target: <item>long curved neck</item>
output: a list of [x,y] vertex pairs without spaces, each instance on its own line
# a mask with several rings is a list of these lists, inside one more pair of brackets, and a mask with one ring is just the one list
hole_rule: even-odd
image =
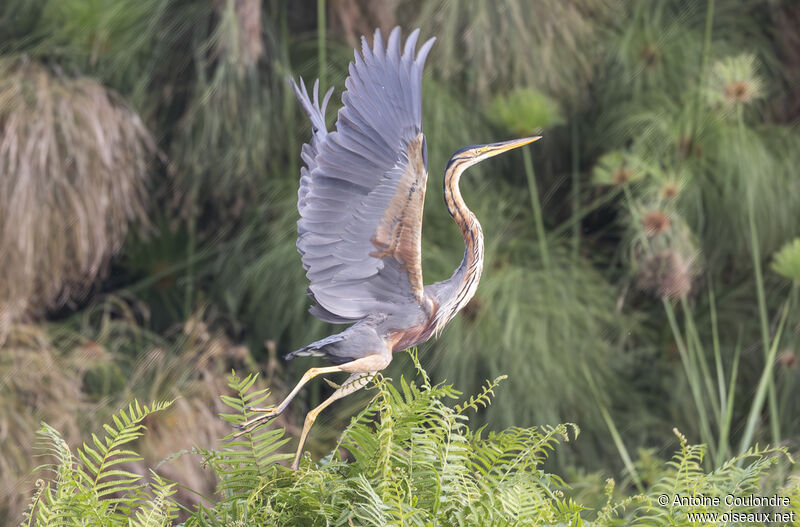
[[466,205],[462,197],[459,187],[460,178],[463,172],[472,164],[466,159],[455,158],[450,161],[445,172],[444,181],[444,197],[448,211],[461,230],[465,243],[465,252],[461,264],[447,281],[447,298],[441,299],[440,310],[440,329],[462,309],[474,295],[482,273],[484,256],[484,237],[482,229],[476,217]]

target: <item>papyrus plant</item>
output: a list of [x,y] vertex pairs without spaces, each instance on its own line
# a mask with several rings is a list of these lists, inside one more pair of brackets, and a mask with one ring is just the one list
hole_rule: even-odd
[[68,77],[61,72],[24,59],[0,59],[0,270],[0,338],[4,326],[25,311],[39,312],[49,307],[54,307],[83,292],[104,269],[109,259],[120,246],[132,221],[144,219],[145,212],[145,180],[153,142],[140,118],[113,93],[94,80]]

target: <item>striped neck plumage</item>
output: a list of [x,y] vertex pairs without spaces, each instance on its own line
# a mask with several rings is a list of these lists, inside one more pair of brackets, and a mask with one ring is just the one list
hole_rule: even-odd
[[484,256],[484,236],[481,226],[476,217],[465,204],[460,191],[459,184],[462,173],[474,163],[469,159],[461,159],[456,157],[450,161],[445,172],[444,183],[444,198],[449,213],[461,230],[465,243],[465,252],[461,263],[451,278],[455,283],[450,297],[445,300],[440,307],[437,323],[437,334],[471,299],[475,293],[482,273]]

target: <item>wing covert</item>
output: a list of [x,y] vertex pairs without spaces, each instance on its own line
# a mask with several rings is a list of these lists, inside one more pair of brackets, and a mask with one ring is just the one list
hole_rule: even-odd
[[306,166],[302,169],[298,201],[299,216],[297,246],[310,281],[309,292],[317,304],[311,312],[323,320],[336,323],[353,322],[377,312],[389,313],[400,304],[425,305],[421,266],[421,224],[427,176],[427,156],[421,121],[421,85],[423,65],[435,39],[428,40],[414,57],[419,30],[415,30],[407,39],[401,53],[399,28],[394,28],[385,46],[380,31],[376,31],[372,48],[362,39],[362,52],[350,66],[335,131],[328,132],[325,127],[324,112],[330,91],[320,107],[316,83],[312,102],[302,81],[299,86],[292,81],[294,91],[312,122],[313,134],[310,143],[303,146],[302,156]]

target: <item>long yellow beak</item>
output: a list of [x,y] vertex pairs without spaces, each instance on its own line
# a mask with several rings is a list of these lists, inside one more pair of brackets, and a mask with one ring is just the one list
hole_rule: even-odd
[[540,139],[541,139],[541,136],[530,137],[517,139],[485,145],[488,150],[484,154],[481,158],[488,158],[531,143]]

